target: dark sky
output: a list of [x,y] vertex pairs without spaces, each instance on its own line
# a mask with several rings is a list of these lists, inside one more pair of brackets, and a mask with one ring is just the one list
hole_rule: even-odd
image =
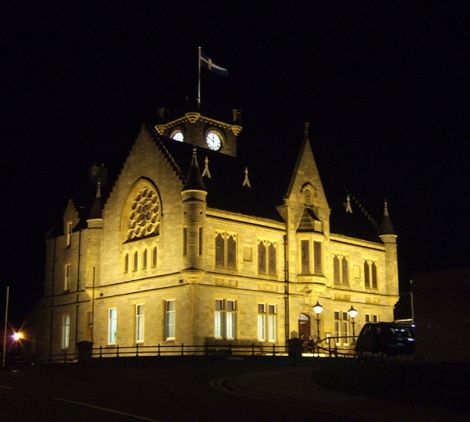
[[343,2],[261,2],[192,2],[190,6],[174,2],[137,1],[105,2],[90,1],[34,4],[10,7],[4,14],[2,45],[2,153],[3,204],[1,221],[4,237],[0,276],[2,308],[6,283],[12,286],[12,316],[19,321],[33,307],[43,287],[44,232],[60,218],[68,198],[87,184],[87,168],[94,162],[104,162],[114,174],[122,164],[142,121],[152,121],[160,106],[178,107],[195,98],[197,79],[197,48],[200,44],[208,56],[231,71],[227,79],[203,74],[202,97],[205,106],[221,111],[242,108],[244,129],[240,137],[240,149],[265,162],[296,152],[301,142],[304,120],[311,121],[311,139],[321,174],[335,173],[373,214],[380,212],[384,196],[388,198],[394,224],[399,236],[399,260],[401,281],[405,290],[411,273],[469,265],[469,135],[469,15],[464,2],[423,1]]

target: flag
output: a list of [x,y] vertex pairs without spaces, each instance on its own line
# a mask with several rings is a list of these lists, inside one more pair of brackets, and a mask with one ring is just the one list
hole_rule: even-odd
[[210,71],[216,74],[223,76],[228,76],[228,69],[224,68],[220,66],[215,63],[203,53],[201,51],[200,58],[200,62]]

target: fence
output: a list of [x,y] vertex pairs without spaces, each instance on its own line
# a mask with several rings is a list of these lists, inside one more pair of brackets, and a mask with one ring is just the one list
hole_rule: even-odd
[[[146,345],[137,344],[130,346],[122,346],[118,345],[91,347],[91,343],[86,355],[90,359],[119,358],[160,357],[171,356],[238,356],[242,357],[257,356],[271,357],[292,356],[341,357],[348,358],[355,357],[354,347],[356,338],[351,336],[338,336],[321,339],[317,342],[302,342],[299,338],[297,344],[278,345],[274,344],[266,345],[254,343],[248,344],[239,344],[235,343],[219,344],[189,345],[183,343],[179,344],[168,344]],[[47,359],[38,363],[67,363],[76,362],[81,354],[80,346],[74,352],[66,351],[62,353],[48,355]]]

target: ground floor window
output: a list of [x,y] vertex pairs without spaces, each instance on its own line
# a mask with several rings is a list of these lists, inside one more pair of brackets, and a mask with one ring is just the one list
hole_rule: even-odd
[[67,314],[62,316],[62,338],[61,345],[62,349],[68,349],[70,344],[70,315]]
[[336,345],[349,345],[350,341],[349,336],[349,325],[350,325],[348,312],[342,311],[334,311],[334,336],[336,339]]
[[175,313],[176,309],[175,304],[175,300],[166,300],[165,303],[165,340],[171,340],[175,339]]
[[117,309],[115,308],[111,308],[109,309],[108,310],[108,344],[110,345],[114,345],[116,344],[117,336]]
[[139,304],[135,306],[135,321],[136,325],[135,329],[136,339],[136,343],[140,343],[144,342],[144,329],[145,325],[144,312],[144,306],[143,304]]
[[276,305],[268,304],[258,304],[258,340],[263,341],[276,342],[276,316],[277,312]]
[[236,303],[234,300],[216,299],[215,302],[214,325],[214,334],[215,338],[234,339],[236,332]]

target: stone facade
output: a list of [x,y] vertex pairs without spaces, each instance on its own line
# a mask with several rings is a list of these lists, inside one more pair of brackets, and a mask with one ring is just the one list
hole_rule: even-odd
[[[260,217],[210,206],[211,190],[201,186],[185,184],[185,175],[172,156],[147,129],[142,128],[102,208],[100,215],[82,217],[70,200],[63,216],[63,229],[48,235],[44,295],[34,315],[37,352],[43,356],[74,352],[77,343],[86,340],[103,347],[168,344],[198,345],[229,342],[284,345],[287,339],[298,336],[300,331],[315,338],[318,328],[312,308],[318,301],[322,306],[320,337],[351,334],[351,320],[345,315],[352,305],[357,310],[356,335],[366,319],[393,320],[393,310],[398,297],[398,276],[395,233],[387,232],[381,234],[382,241],[370,241],[330,232],[330,211],[307,133],[292,172],[287,194],[280,198],[279,219]],[[192,155],[191,170],[202,181],[197,155]],[[236,151],[233,132],[230,136],[231,151]],[[177,124],[194,124],[183,119]]]

